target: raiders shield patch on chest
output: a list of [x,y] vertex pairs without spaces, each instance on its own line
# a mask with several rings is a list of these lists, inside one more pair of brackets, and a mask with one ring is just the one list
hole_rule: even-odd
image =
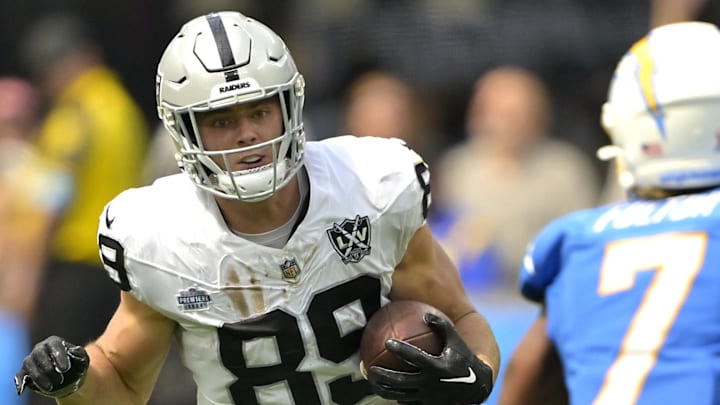
[[364,257],[370,253],[371,249],[370,245],[371,229],[368,216],[361,217],[358,215],[353,219],[346,219],[339,224],[333,223],[332,227],[326,230],[327,234],[334,249],[340,256],[344,263],[357,263]]

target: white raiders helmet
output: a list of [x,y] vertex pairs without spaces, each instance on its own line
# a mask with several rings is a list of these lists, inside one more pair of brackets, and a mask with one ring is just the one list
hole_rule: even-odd
[[[159,116],[170,133],[176,146],[178,163],[197,186],[218,196],[246,201],[260,201],[266,199],[289,182],[302,165],[305,139],[302,118],[304,98],[304,80],[297,70],[290,52],[280,37],[262,23],[236,12],[217,12],[198,17],[186,23],[168,45],[158,65],[156,84],[157,107]],[[271,141],[232,150],[208,151],[204,148],[198,129],[195,113],[228,107],[240,103],[253,102],[270,97],[278,97],[283,115],[283,133]],[[216,156],[228,163],[229,154],[246,152],[268,146],[273,147],[273,163],[258,168],[233,172],[223,169],[210,158]]]
[[720,32],[715,25],[701,22],[683,22],[670,24],[654,29],[645,37],[633,45],[620,61],[610,85],[608,99],[602,109],[602,123],[613,144],[598,149],[598,157],[603,160],[615,158],[618,166],[620,183],[626,190],[641,187],[675,190],[701,188],[720,185]]

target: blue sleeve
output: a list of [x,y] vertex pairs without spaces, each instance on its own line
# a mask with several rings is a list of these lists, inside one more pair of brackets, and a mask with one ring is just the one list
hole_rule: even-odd
[[561,218],[550,223],[538,234],[528,247],[520,269],[520,289],[523,296],[532,301],[539,302],[544,301],[545,291],[557,276],[562,266],[562,249],[566,236],[567,222],[566,218]]

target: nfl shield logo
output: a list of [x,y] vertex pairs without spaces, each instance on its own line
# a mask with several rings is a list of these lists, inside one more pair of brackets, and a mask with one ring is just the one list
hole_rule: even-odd
[[295,259],[294,258],[290,259],[286,259],[281,265],[280,263],[280,267],[282,274],[282,278],[287,281],[292,282],[296,282],[298,277],[300,273],[300,269]]
[[370,225],[368,216],[361,217],[357,214],[354,219],[345,219],[341,224],[333,223],[332,228],[327,229],[327,233],[334,250],[338,253],[345,264],[350,263],[356,263],[371,252],[370,243]]

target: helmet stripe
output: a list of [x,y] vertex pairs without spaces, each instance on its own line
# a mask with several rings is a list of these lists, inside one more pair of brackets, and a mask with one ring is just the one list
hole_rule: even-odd
[[206,17],[212,32],[218,51],[223,68],[224,67],[234,66],[236,64],[225,28],[222,22],[220,15],[213,13]]
[[638,65],[637,73],[636,73],[640,89],[650,114],[654,120],[662,137],[665,138],[666,134],[662,111],[657,99],[657,95],[655,89],[654,77],[655,71],[655,63],[650,48],[648,37],[647,36],[636,43],[629,51],[635,55]]

